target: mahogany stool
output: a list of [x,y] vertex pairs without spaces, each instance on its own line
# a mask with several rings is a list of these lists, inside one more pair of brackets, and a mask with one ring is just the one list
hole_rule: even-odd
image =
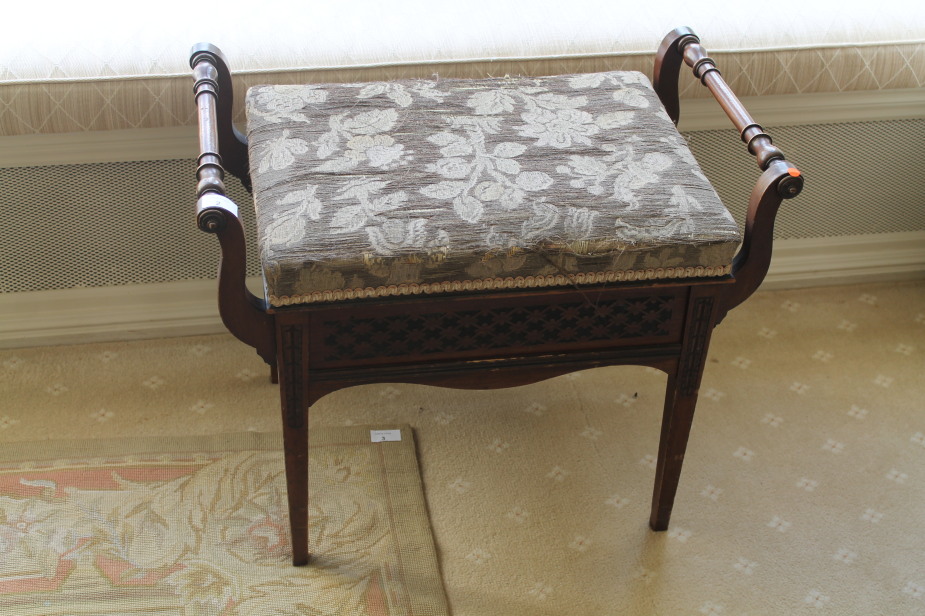
[[[280,388],[294,565],[308,562],[308,408],[324,395],[359,383],[398,382],[480,390],[521,385],[596,366],[625,364],[652,366],[668,374],[650,526],[663,531],[668,526],[713,327],[760,286],[770,264],[774,218],[782,199],[796,197],[804,180],[737,100],[690,28],[679,28],[666,36],[657,52],[652,86],[642,73],[625,71],[543,77],[458,80],[408,80],[354,84],[257,86],[247,94],[248,137],[233,127],[231,74],[222,53],[209,43],[194,46],[191,59],[199,121],[198,226],[220,241],[219,309],[225,326],[269,363]],[[675,127],[679,117],[678,75],[685,61],[727,113],[762,170],[750,199],[743,238]],[[223,179],[226,169],[253,191],[266,297],[255,297],[245,287],[245,240],[237,206],[225,196]]]

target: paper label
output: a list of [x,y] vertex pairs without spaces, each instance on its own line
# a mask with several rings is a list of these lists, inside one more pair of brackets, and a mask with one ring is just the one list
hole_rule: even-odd
[[394,430],[371,430],[371,442],[380,442],[401,441],[401,431],[396,429]]

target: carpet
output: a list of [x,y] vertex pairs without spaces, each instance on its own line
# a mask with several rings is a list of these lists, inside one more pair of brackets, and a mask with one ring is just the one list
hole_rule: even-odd
[[197,437],[56,441],[6,444],[0,454],[0,613],[13,616],[168,614],[231,616],[284,615],[390,616],[447,614],[446,605],[422,494],[412,431],[404,426],[399,442],[372,443],[368,427],[316,429],[311,432],[311,546],[320,556],[308,567],[292,568],[281,441],[278,435],[250,433]]
[[[730,314],[715,331],[669,531],[657,534],[647,528],[666,375],[639,367],[596,368],[523,387],[489,391],[466,391],[394,384],[361,385],[326,396],[313,406],[309,419],[311,427],[404,423],[414,427],[420,473],[448,604],[452,616],[778,616],[921,616],[925,605],[925,280],[900,283],[759,292]],[[0,449],[24,440],[207,434],[216,431],[276,432],[280,427],[279,388],[269,383],[268,370],[252,350],[228,335],[70,346],[0,350]],[[305,598],[328,592],[310,580],[299,596]],[[289,613],[313,616],[301,606]]]

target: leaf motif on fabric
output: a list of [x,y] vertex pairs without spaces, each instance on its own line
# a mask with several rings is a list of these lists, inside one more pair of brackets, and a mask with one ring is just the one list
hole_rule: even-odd
[[688,218],[696,211],[702,211],[703,208],[698,200],[688,195],[682,186],[676,185],[672,187],[672,196],[668,202],[676,207],[670,208],[666,211]]
[[319,86],[309,85],[279,85],[260,88],[256,97],[256,104],[270,112],[285,113],[299,111],[311,104],[317,104],[326,101],[328,93]]
[[527,147],[523,144],[512,142],[504,142],[497,145],[491,154],[496,157],[507,158],[511,158],[516,157],[522,154],[526,151]]
[[499,200],[504,196],[506,189],[505,185],[496,181],[486,181],[480,183],[474,187],[473,192],[474,196],[482,201],[490,202]]
[[617,111],[600,115],[595,120],[595,124],[601,128],[606,130],[618,128],[625,126],[632,123],[635,114],[631,111]]
[[484,202],[497,202],[500,207],[506,211],[511,211],[519,208],[523,203],[527,193],[514,185],[493,181],[486,181],[480,183],[473,188],[472,193],[476,198]]
[[657,182],[661,179],[659,173],[671,166],[671,158],[661,153],[647,153],[639,160],[626,163],[622,174],[617,177],[614,183],[614,196],[627,204],[627,209],[634,210],[640,208],[640,203],[635,195],[634,190],[642,188],[648,184]]
[[380,193],[386,188],[389,182],[382,180],[377,180],[363,176],[351,180],[338,190],[338,195],[334,199],[345,199],[354,198],[362,202],[369,199],[370,194]]
[[388,131],[392,129],[396,123],[398,115],[396,109],[375,109],[370,111],[361,113],[349,118],[345,118],[342,122],[343,129],[355,134],[368,135],[376,134]]
[[402,107],[407,107],[411,105],[413,101],[413,99],[411,95],[401,87],[396,87],[387,93],[387,97],[394,101],[397,104]]
[[323,206],[322,202],[315,196],[318,186],[308,184],[305,189],[287,193],[284,197],[276,202],[281,205],[290,205],[297,204],[298,208],[295,211],[295,215],[299,217],[306,217],[313,220],[318,220]]
[[568,206],[566,209],[564,224],[565,235],[570,241],[588,239],[593,235],[593,229],[595,221],[599,215],[599,212],[589,208],[575,207]]
[[342,273],[314,264],[309,267],[303,268],[299,273],[300,284],[307,288],[318,289],[340,289],[346,287],[346,281]]
[[507,249],[515,246],[506,245],[498,248],[505,251],[503,254],[491,254],[466,268],[466,272],[474,278],[492,278],[500,276],[510,272],[517,272],[522,269],[527,260],[527,256],[522,252],[517,252],[513,254],[506,252]]
[[[608,171],[608,165],[601,160],[587,156],[573,155],[569,157],[569,166],[578,174],[590,176],[600,176],[605,175]],[[568,172],[568,167],[563,167],[557,170],[560,172]]]
[[471,163],[465,159],[458,157],[451,157],[449,158],[443,158],[439,160],[435,164],[427,166],[427,170],[435,172],[444,177],[451,179],[459,179],[468,177],[472,169]]
[[645,185],[659,180],[659,173],[668,168],[671,164],[671,159],[666,155],[659,153],[647,153],[641,160],[628,162],[626,165],[625,171],[618,180],[619,184],[627,186],[631,188],[640,188]]
[[436,133],[428,137],[427,140],[439,146],[445,146],[462,142],[465,142],[465,139],[451,132],[444,131],[442,132]]
[[419,96],[430,100],[440,102],[449,95],[449,92],[443,91],[437,89],[438,82],[436,81],[418,82],[412,89],[412,91]]
[[456,116],[445,116],[443,119],[448,122],[451,128],[457,130],[461,129],[473,133],[478,133],[497,134],[501,131],[502,123],[502,118],[498,117]]
[[409,107],[413,102],[413,98],[404,85],[397,83],[380,82],[369,84],[364,86],[357,95],[357,98],[364,99],[377,97],[384,94],[388,98],[401,107]]
[[308,152],[308,144],[305,140],[298,138],[289,138],[289,131],[283,131],[283,135],[276,139],[269,141],[259,163],[258,171],[262,173],[271,170],[282,170],[292,165],[296,159],[296,155],[304,154]]
[[533,98],[531,102],[541,108],[551,110],[573,110],[584,107],[588,104],[588,98],[582,95],[580,96],[569,97],[564,95],[552,93],[544,93]]
[[697,162],[683,138],[679,136],[660,137],[659,142],[666,144],[683,162],[692,167],[696,167],[698,163]]
[[440,152],[443,157],[450,158],[469,155],[473,152],[473,148],[465,138],[450,132],[442,132],[429,136],[427,140],[439,146],[442,146]]
[[461,181],[443,181],[436,184],[426,186],[420,189],[421,194],[436,199],[449,199],[454,198],[461,194],[467,186],[467,182]]
[[577,75],[569,79],[569,86],[574,89],[597,88],[604,82],[604,75],[599,73],[592,73],[590,74],[583,74]]
[[532,205],[532,216],[523,223],[521,231],[522,235],[525,240],[530,240],[540,237],[548,237],[550,231],[557,225],[559,218],[559,209],[554,205],[543,202],[537,202]]
[[340,142],[339,134],[334,131],[329,131],[317,139],[313,145],[317,145],[316,156],[322,159],[329,157],[338,150]]
[[400,191],[392,193],[370,200],[368,208],[372,214],[378,214],[390,211],[398,208],[408,201],[408,194],[404,191]]
[[356,161],[344,157],[340,157],[323,162],[321,165],[319,165],[312,170],[330,173],[334,173],[348,171],[356,166]]
[[[343,172],[365,163],[377,169],[391,169],[401,165],[407,164],[408,157],[403,145],[398,143],[389,135],[360,135],[348,136],[346,147],[339,157],[330,159],[313,169],[324,172]],[[336,132],[331,131],[320,138],[316,143],[322,143],[322,147],[329,142],[339,143],[340,137]],[[336,149],[326,147],[323,151],[319,148],[319,154],[330,152],[334,153]],[[350,135],[345,130],[342,135]]]
[[554,182],[553,178],[544,172],[534,171],[532,172],[524,172],[519,174],[516,179],[517,186],[527,191],[540,191],[549,188]]
[[388,220],[380,226],[371,226],[366,229],[374,254],[381,256],[393,256],[409,249],[423,249],[426,235],[426,219],[415,219],[410,221],[394,220]]
[[619,73],[621,82],[627,85],[641,85],[651,87],[648,78],[643,73],[636,71],[623,71]]
[[383,81],[378,83],[372,83],[363,87],[357,95],[357,98],[372,98],[386,92],[387,88],[387,84]]
[[[667,169],[672,165],[672,161],[670,157],[660,152],[651,152],[644,155],[641,162],[641,167],[651,174],[656,174]],[[659,176],[654,176],[653,181],[657,180]]]
[[373,167],[386,169],[393,168],[403,163],[404,145],[397,143],[390,135],[377,135],[373,136],[359,135],[349,140],[347,144],[352,152],[346,152],[345,155],[352,158],[356,158],[358,162],[367,162]]
[[337,210],[331,220],[330,226],[335,232],[344,233],[355,231],[363,227],[368,219],[368,214],[362,204],[343,207]]
[[520,173],[521,169],[520,165],[516,160],[508,158],[499,158],[495,160],[495,167],[500,171],[506,174],[513,175]]
[[589,137],[598,133],[601,129],[595,122],[593,116],[587,112],[575,109],[561,109],[554,111],[546,109],[540,109],[534,112],[522,113],[521,118],[527,123],[514,127],[521,136],[537,139],[536,146],[548,146],[561,149],[570,148],[576,142],[586,145],[593,145]]
[[282,248],[287,248],[299,245],[305,236],[305,225],[299,223],[297,215],[293,212],[274,216],[272,221],[264,224],[261,242],[265,253],[271,253]]
[[615,101],[631,107],[640,108],[646,108],[650,105],[649,100],[637,90],[628,88],[614,91],[612,96]]
[[513,111],[515,100],[508,94],[502,90],[498,89],[493,89],[475,93],[469,97],[466,103],[478,115],[492,115],[504,113],[509,113]]
[[481,201],[471,196],[463,195],[455,198],[453,202],[454,210],[460,218],[470,223],[477,223],[481,218],[483,213],[484,207]]

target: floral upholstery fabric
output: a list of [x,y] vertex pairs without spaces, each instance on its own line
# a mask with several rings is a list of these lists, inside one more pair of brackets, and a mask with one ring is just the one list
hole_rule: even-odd
[[402,294],[598,283],[657,278],[726,275],[741,237],[735,222],[720,201],[669,118],[645,76],[635,71],[545,77],[472,80],[427,80],[300,86],[283,85],[251,87],[246,98],[251,173],[257,211],[258,239],[268,298],[273,306]]

